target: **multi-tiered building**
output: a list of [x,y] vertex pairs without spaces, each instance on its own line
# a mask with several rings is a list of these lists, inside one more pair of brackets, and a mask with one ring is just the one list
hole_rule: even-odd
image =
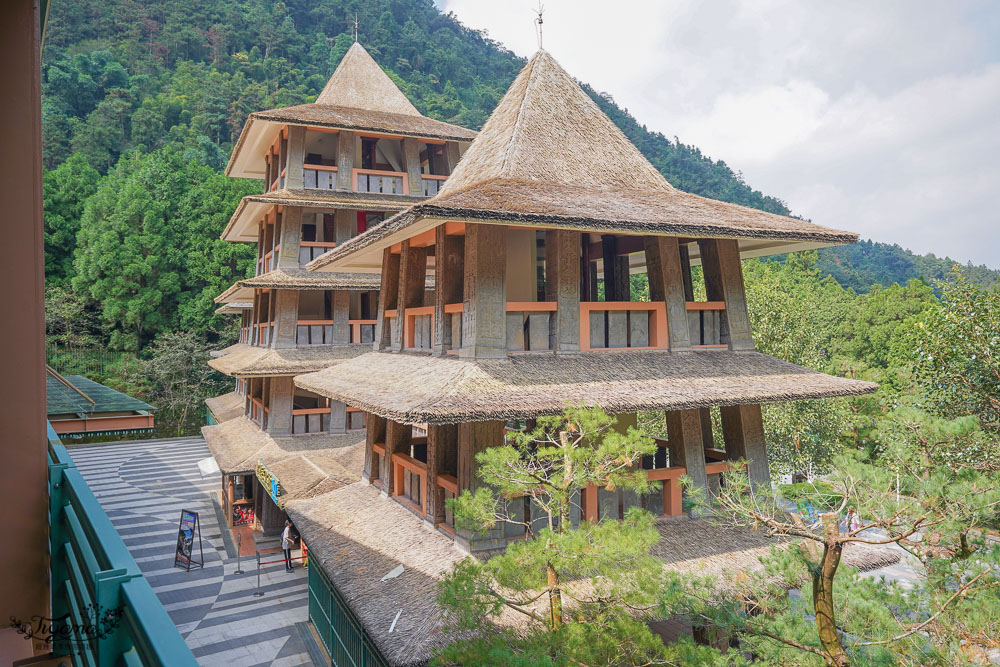
[[309,272],[303,267],[382,220],[436,194],[476,133],[422,116],[358,43],[352,46],[314,103],[250,114],[225,173],[234,177],[263,179],[265,193],[244,198],[222,234],[223,240],[257,244],[255,276],[238,281],[217,298],[221,311],[241,316],[240,340],[210,362],[214,368],[236,379],[235,392],[209,401],[210,412],[219,424],[205,428],[205,436],[223,472],[223,501],[232,524],[253,524],[267,534],[279,530],[285,517],[281,509],[288,499],[329,487],[329,477],[344,478],[345,446],[363,436],[364,414],[347,404],[293,385],[293,375],[327,368],[370,350],[376,326],[379,275],[359,272]]
[[[478,486],[476,453],[504,442],[504,432],[573,405],[598,405],[617,416],[620,427],[636,423],[638,411],[664,411],[666,424],[657,453],[641,461],[649,479],[660,483],[648,496],[591,487],[582,492],[573,521],[618,519],[632,505],[669,517],[682,514],[681,475],[708,492],[733,459],[745,459],[754,484],[770,483],[761,403],[867,393],[874,385],[818,373],[755,351],[744,289],[741,259],[854,242],[855,234],[681,192],[670,185],[550,55],[540,50],[525,67],[464,155],[457,128],[437,146],[396,138],[403,164],[413,166],[367,207],[396,213],[375,225],[338,226],[362,206],[353,192],[380,143],[360,145],[339,128],[336,179],[347,192],[303,190],[289,156],[319,154],[302,167],[323,163],[326,153],[291,147],[293,136],[310,147],[312,128],[281,130],[293,118],[311,124],[321,115],[302,107],[253,115],[237,148],[229,173],[249,175],[248,146],[267,156],[266,182],[277,180],[277,192],[246,199],[225,237],[259,241],[261,262],[277,261],[281,284],[264,274],[236,285],[227,298],[253,300],[246,343],[215,362],[217,368],[251,380],[244,386],[246,418],[260,418],[253,406],[270,410],[264,430],[287,429],[287,395],[322,406],[351,406],[365,413],[366,442],[353,446],[356,482],[323,488],[288,502],[287,510],[310,550],[310,617],[335,664],[418,664],[446,641],[435,596],[437,581],[464,555],[498,548],[527,535],[523,524],[510,524],[481,537],[457,528],[445,500]],[[368,351],[312,354],[291,295],[311,284],[326,290],[372,289],[378,281],[379,297],[367,301],[369,310],[332,309],[335,344],[365,343]],[[688,561],[723,550],[738,561],[728,537],[718,549],[708,525],[673,532],[661,527],[665,553],[678,550]],[[334,248],[305,261],[301,217],[325,207],[334,208]],[[371,338],[349,338],[336,313],[366,318]],[[541,517],[527,498],[507,498],[508,511],[527,524]],[[371,111],[397,95],[367,93],[359,84],[349,90]],[[409,203],[403,190],[421,187],[432,198]],[[324,92],[326,96],[351,58],[363,58],[356,46]],[[450,176],[427,189],[426,173]],[[262,369],[285,362],[269,381]],[[385,83],[365,57],[369,78]],[[362,155],[350,181],[339,180]]]

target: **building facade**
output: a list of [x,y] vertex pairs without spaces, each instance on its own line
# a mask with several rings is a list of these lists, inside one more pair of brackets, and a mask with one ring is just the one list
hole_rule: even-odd
[[[436,135],[443,145],[395,138],[400,151],[349,139],[345,128],[338,131],[335,175],[322,176],[343,186],[316,192],[304,184],[309,166],[330,159],[322,148],[292,176],[285,162],[310,150],[282,146],[282,134],[256,136],[253,123],[289,123],[298,108],[252,115],[229,168],[232,175],[250,174],[244,146],[266,147],[264,179],[279,189],[244,201],[223,237],[260,243],[259,260],[275,262],[296,288],[273,287],[260,276],[238,283],[223,298],[252,304],[242,322],[248,339],[212,364],[243,380],[243,419],[257,419],[253,406],[269,409],[258,431],[276,438],[288,419],[276,417],[281,394],[355,408],[365,414],[365,442],[358,442],[354,482],[289,499],[285,507],[310,550],[310,615],[335,664],[417,664],[447,642],[435,596],[437,583],[464,554],[494,550],[526,535],[524,526],[499,527],[483,537],[456,528],[446,500],[479,487],[476,454],[504,442],[505,433],[573,405],[597,405],[617,416],[620,429],[635,424],[638,411],[663,411],[665,424],[657,452],[640,463],[656,486],[647,496],[591,487],[582,491],[572,521],[614,520],[634,505],[667,517],[682,514],[681,475],[708,493],[734,459],[745,459],[753,484],[770,484],[761,403],[862,394],[876,390],[873,384],[818,373],[755,351],[743,280],[741,259],[855,242],[855,234],[681,192],[669,184],[551,56],[540,50],[527,64],[467,150],[461,137]],[[300,316],[281,293],[341,276],[376,290],[366,312],[332,308],[335,346],[362,345],[364,352],[304,360]],[[325,206],[333,209],[333,247],[317,255],[303,255],[303,217]],[[402,165],[383,190],[377,204],[358,204],[358,184],[380,149],[387,163]],[[366,338],[351,338],[335,313],[365,313]],[[349,90],[374,113],[380,100],[400,100],[379,88]],[[525,498],[509,498],[508,512],[530,524],[537,510]],[[361,224],[360,211],[386,212],[378,224]],[[267,231],[266,215],[281,213],[280,233]],[[260,371],[284,362],[279,382]],[[330,117],[315,109],[308,118]],[[414,191],[429,197],[412,202]]]
[[[223,240],[256,244],[255,275],[238,281],[217,298],[219,311],[240,317],[240,340],[211,361],[212,367],[234,378],[234,392],[209,401],[210,420],[218,422],[204,432],[217,458],[229,466],[223,469],[223,504],[231,525],[252,525],[267,534],[280,530],[285,517],[281,509],[293,482],[286,477],[275,487],[272,466],[282,467],[280,460],[255,460],[247,445],[261,448],[293,435],[312,452],[348,443],[350,431],[363,433],[365,414],[360,410],[294,385],[293,375],[329,367],[369,350],[374,338],[380,276],[361,272],[309,272],[304,266],[394,214],[437,193],[475,133],[421,116],[359,43],[349,50],[315,103],[250,114],[227,168],[228,176],[264,180],[264,194],[244,198],[222,234]],[[272,454],[279,458],[288,451],[280,448]]]

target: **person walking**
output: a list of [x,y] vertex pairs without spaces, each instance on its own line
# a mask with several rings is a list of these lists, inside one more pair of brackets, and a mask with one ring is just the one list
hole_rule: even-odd
[[293,570],[291,559],[291,550],[293,546],[292,527],[290,520],[286,520],[281,539],[281,545],[284,553],[285,563],[285,569],[289,572]]

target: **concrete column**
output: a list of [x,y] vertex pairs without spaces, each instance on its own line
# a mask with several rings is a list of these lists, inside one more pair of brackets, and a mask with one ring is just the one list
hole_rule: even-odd
[[381,286],[379,294],[373,350],[379,351],[391,348],[390,332],[391,328],[385,318],[384,311],[393,309],[397,307],[401,258],[400,254],[391,252],[391,248],[386,248],[383,252],[383,259],[381,279]]
[[289,376],[283,377],[272,377],[270,384],[269,413],[267,432],[273,436],[289,435],[292,431],[292,414],[294,390],[293,378]]
[[470,358],[502,358],[506,356],[506,297],[505,280],[506,258],[506,228],[500,225],[471,223],[466,225],[464,280],[463,346],[459,356]]
[[404,332],[406,319],[405,314],[406,308],[421,307],[423,303],[426,278],[427,251],[426,247],[411,247],[407,239],[402,244],[400,256],[399,285],[398,290],[396,326],[393,331],[391,350],[400,351],[405,347]]
[[458,425],[429,425],[427,443],[427,493],[426,520],[435,525],[443,521],[445,516],[444,490],[437,485],[437,478],[439,474],[447,474],[457,469],[458,437]]
[[701,416],[699,410],[695,409],[671,411],[665,412],[668,435],[668,446],[670,454],[670,467],[681,466],[686,467],[686,473],[691,479],[694,487],[702,489],[707,499],[709,493],[704,452],[704,444],[701,428]]
[[580,232],[569,230],[551,230],[546,232],[545,252],[546,284],[545,282],[546,301],[556,301],[558,310],[550,318],[550,348],[558,354],[580,352],[580,330],[579,326],[580,310]]
[[[463,271],[465,235],[446,235],[446,224],[440,224],[435,231],[435,307],[432,349],[434,356],[440,356],[452,347],[452,329],[450,320],[451,316],[445,316],[444,305],[461,303],[464,278]],[[460,313],[453,316],[460,318]]]
[[355,136],[354,132],[346,130],[340,130],[338,134],[337,170],[337,189],[344,191],[354,191],[353,175],[353,171],[355,160]]
[[349,209],[339,209],[335,211],[334,225],[335,223],[335,238],[333,239],[338,245],[343,243],[353,237],[357,227],[357,222],[356,211]]
[[385,454],[381,463],[380,477],[384,483],[383,495],[394,496],[393,468],[391,460],[394,452],[409,454],[409,450],[412,436],[412,426],[398,423],[390,420],[386,421]]
[[721,417],[727,458],[731,460],[743,458],[749,460],[748,469],[751,484],[770,485],[769,466],[760,404],[747,405],[725,406],[721,407]]
[[270,346],[273,349],[283,349],[296,347],[296,338],[298,315],[298,290],[275,290],[276,295],[274,319],[275,323],[275,334]]
[[350,341],[350,326],[349,322],[350,314],[350,292],[345,290],[335,290],[332,294],[333,343],[336,345],[347,345]]
[[299,250],[301,239],[301,231],[303,212],[302,207],[285,206],[281,214],[281,225],[280,248],[278,262],[278,269],[295,269],[299,267]]
[[619,257],[617,250],[617,238],[610,234],[603,234],[601,238],[603,256],[604,270],[605,301],[630,301],[628,261],[627,257]]
[[[488,421],[486,422],[466,422],[458,425],[457,482],[460,493],[466,490],[474,492],[484,484],[478,476],[479,465],[475,456],[489,447],[504,443],[504,421]],[[472,551],[504,547],[503,530],[502,524],[484,535],[474,534],[468,531],[456,529],[456,542]]]
[[689,248],[689,244],[679,244],[679,249],[684,298],[687,301],[694,301],[693,280],[691,270],[691,266]]
[[373,450],[373,443],[384,443],[386,434],[386,419],[372,413],[366,413],[365,417],[366,423],[366,442],[364,468],[362,474],[362,480],[366,482],[371,483],[380,478],[381,469],[381,464],[376,464],[375,457],[377,456]]
[[304,180],[303,167],[305,155],[305,140],[306,128],[302,126],[290,126],[287,147],[286,189],[300,189],[304,187]]
[[331,400],[331,408],[328,432],[336,434],[342,433],[346,433],[347,429],[347,407],[345,403],[338,401]]
[[691,345],[682,274],[681,258],[676,237],[656,236],[645,236],[644,242],[650,297],[653,302],[664,302],[667,316],[669,348],[673,351],[681,351],[690,350]]
[[460,152],[458,143],[453,141],[446,142],[445,152],[448,164],[449,174],[453,173],[459,162],[460,158]]
[[408,177],[408,186],[410,195],[423,196],[423,189],[421,173],[421,166],[419,156],[419,143],[417,139],[410,137],[403,138],[403,150],[404,164]]
[[707,239],[698,241],[700,251],[708,301],[725,301],[725,310],[721,316],[722,342],[728,344],[731,351],[746,351],[755,349],[750,329],[738,242],[734,239]]

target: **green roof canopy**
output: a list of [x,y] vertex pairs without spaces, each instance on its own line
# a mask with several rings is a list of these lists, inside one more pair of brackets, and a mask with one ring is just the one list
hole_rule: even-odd
[[63,376],[77,389],[94,401],[93,405],[77,392],[66,386],[51,375],[46,375],[47,411],[48,415],[75,413],[83,413],[92,414],[108,412],[141,411],[153,411],[157,409],[144,402],[79,375]]

